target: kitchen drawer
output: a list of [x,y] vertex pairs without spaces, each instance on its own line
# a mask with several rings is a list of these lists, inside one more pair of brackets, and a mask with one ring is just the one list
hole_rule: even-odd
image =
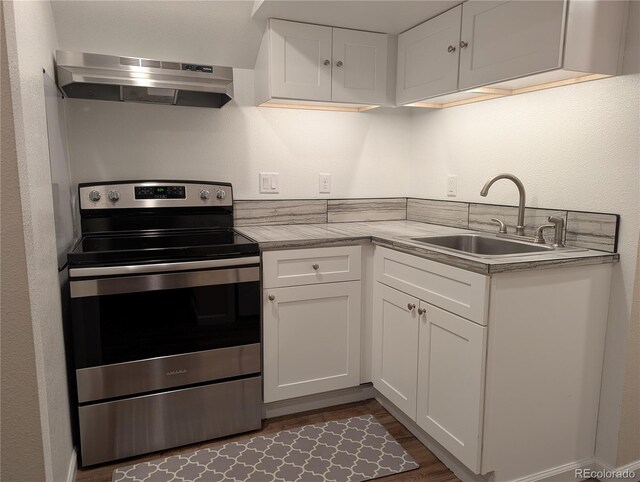
[[487,325],[487,314],[489,277],[408,254],[381,247],[376,247],[375,254],[374,268],[376,280],[382,283],[418,298],[452,313],[483,325]]
[[361,246],[356,246],[269,251],[263,253],[263,282],[264,288],[272,288],[312,284],[360,280],[361,274]]
[[262,378],[258,376],[230,381],[111,401],[78,407],[82,465],[87,466],[225,436],[261,428]]

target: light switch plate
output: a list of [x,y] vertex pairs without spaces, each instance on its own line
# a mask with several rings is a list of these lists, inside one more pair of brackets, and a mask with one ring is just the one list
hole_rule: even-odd
[[259,192],[267,194],[274,194],[279,193],[279,173],[269,172],[259,172]]
[[330,193],[331,191],[331,174],[327,173],[320,173],[319,176],[319,193]]
[[447,183],[446,192],[447,196],[452,197],[458,196],[457,195],[457,175],[449,175],[447,178]]

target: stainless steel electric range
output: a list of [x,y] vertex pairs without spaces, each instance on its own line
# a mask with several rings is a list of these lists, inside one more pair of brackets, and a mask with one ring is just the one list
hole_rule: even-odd
[[74,363],[72,392],[77,398],[77,426],[82,466],[86,466],[259,428],[261,424],[261,397],[260,261],[257,243],[233,231],[233,190],[229,183],[196,181],[128,181],[79,184],[79,200],[83,238],[68,255],[70,281],[72,346]]

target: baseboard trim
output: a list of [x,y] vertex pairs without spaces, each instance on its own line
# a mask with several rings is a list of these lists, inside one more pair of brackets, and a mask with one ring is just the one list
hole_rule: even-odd
[[272,418],[306,411],[319,409],[343,404],[361,401],[374,398],[372,383],[366,383],[358,386],[317,394],[263,404],[263,418]]
[[631,475],[628,477],[599,477],[600,482],[608,482],[633,481],[640,480],[640,459],[623,466],[615,468],[611,467],[604,463],[600,462],[596,462],[596,466],[594,470],[603,472],[618,473],[623,474],[627,473],[629,474],[633,473],[636,475]]
[[76,477],[77,465],[77,453],[75,449],[73,447],[72,452],[70,457],[67,478],[67,482],[74,482]]
[[596,470],[597,465],[594,459],[585,459],[583,460],[569,463],[520,478],[513,481],[514,482],[536,482],[540,481],[549,482],[561,482],[585,480],[584,478],[580,479],[575,476],[577,470]]

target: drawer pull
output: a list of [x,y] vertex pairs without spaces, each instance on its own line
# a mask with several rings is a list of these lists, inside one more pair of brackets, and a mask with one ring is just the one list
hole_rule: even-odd
[[407,307],[409,311],[413,311],[416,307],[416,305],[412,303],[408,303]]
[[268,298],[270,301],[274,301],[275,299],[275,295],[269,295]]
[[428,310],[424,309],[420,308],[419,310],[418,308],[418,314],[421,315],[426,314],[426,311]]
[[315,263],[312,266],[312,267],[314,270],[318,270],[319,268],[319,264]]

